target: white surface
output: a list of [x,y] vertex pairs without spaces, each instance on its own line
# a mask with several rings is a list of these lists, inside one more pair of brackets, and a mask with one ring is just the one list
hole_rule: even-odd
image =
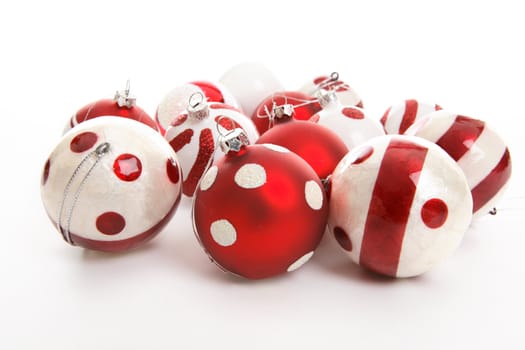
[[[349,3],[345,10],[340,2],[328,1],[303,4],[274,1],[246,3],[228,1],[191,3],[148,1],[136,6],[133,2],[90,1],[82,3],[51,1],[3,2],[0,6],[0,109],[2,116],[2,244],[0,248],[0,349],[180,349],[203,348],[236,349],[313,348],[394,349],[519,348],[524,346],[523,317],[525,313],[523,267],[525,190],[520,180],[524,178],[523,153],[525,54],[521,45],[525,28],[519,2],[397,1]],[[451,258],[419,278],[399,280],[382,279],[369,274],[349,262],[331,240],[324,241],[311,260],[297,271],[279,278],[256,282],[242,281],[224,274],[206,258],[192,232],[189,212],[182,209],[159,237],[143,248],[128,254],[110,255],[67,247],[46,217],[39,194],[41,168],[58,139],[69,116],[80,107],[123,88],[128,77],[138,104],[153,116],[157,104],[173,86],[195,79],[217,79],[231,66],[245,60],[261,60],[288,87],[293,89],[312,77],[338,70],[342,79],[358,91],[371,115],[380,116],[388,106],[406,97],[435,101],[445,108],[489,121],[509,144],[514,166],[512,181],[495,217],[484,217],[471,228],[458,251]]]

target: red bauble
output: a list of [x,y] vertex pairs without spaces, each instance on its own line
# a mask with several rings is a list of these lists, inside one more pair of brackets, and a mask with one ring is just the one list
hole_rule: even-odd
[[203,248],[217,265],[225,270],[250,279],[260,279],[292,271],[304,264],[312,255],[320,240],[324,231],[327,219],[327,200],[318,176],[304,160],[286,149],[275,145],[242,146],[238,152],[231,151],[207,171],[195,193],[193,216],[195,232]]
[[91,103],[78,110],[70,119],[69,123],[65,127],[64,132],[83,122],[97,117],[108,116],[122,117],[140,122],[158,131],[156,122],[141,108],[135,104],[135,98],[129,95],[129,83],[125,91],[118,91],[113,99],[102,99]]
[[[278,92],[269,96],[259,104],[252,116],[252,120],[256,126],[259,133],[262,134],[273,126],[287,121],[291,119],[300,120],[308,120],[316,113],[322,109],[316,97],[311,97],[301,92],[289,91],[284,92]],[[292,111],[289,113],[279,108],[289,105]]]
[[282,124],[268,131],[258,139],[257,144],[268,143],[279,145],[285,147],[298,155],[306,161],[315,171],[321,179],[327,178],[333,171],[339,162],[349,151],[344,142],[332,131],[326,127],[312,122],[304,121],[295,121],[288,123]]

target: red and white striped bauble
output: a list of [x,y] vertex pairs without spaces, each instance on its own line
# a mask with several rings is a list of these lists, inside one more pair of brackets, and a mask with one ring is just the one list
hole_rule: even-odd
[[428,114],[438,110],[442,109],[439,105],[420,101],[413,99],[409,99],[389,107],[382,117],[381,121],[387,134],[402,134],[416,121]]
[[457,163],[465,174],[472,193],[474,218],[487,214],[493,207],[504,191],[510,179],[512,168],[509,150],[500,136],[483,121],[460,115],[444,110],[440,110],[428,115],[407,130],[406,134],[424,138],[435,143],[446,151]]
[[[221,103],[212,102],[208,104],[203,105],[192,111],[191,106],[186,112],[181,114],[173,120],[172,124],[166,131],[165,137],[174,150],[177,154],[182,169],[183,177],[183,194],[191,198],[199,181],[209,165],[213,156],[215,161],[221,157],[221,152],[215,152],[219,135],[218,124],[227,131],[237,127],[243,129],[252,144],[258,139],[259,135],[251,120],[234,107]],[[203,111],[204,115],[199,115],[199,110]]]
[[361,108],[363,107],[363,103],[360,97],[355,90],[351,88],[348,84],[341,80],[339,80],[337,75],[336,77],[328,76],[319,76],[304,84],[299,90],[299,91],[314,97],[319,90],[330,91],[334,91],[338,99],[342,104],[350,106],[356,106]]
[[184,112],[188,106],[190,97],[198,92],[203,95],[207,102],[217,102],[226,104],[236,108],[240,109],[238,102],[224,85],[218,82],[198,81],[194,81],[177,87],[168,93],[158,105],[155,118],[160,131],[163,135],[174,119]]
[[82,123],[65,134],[46,161],[42,174],[41,193],[44,206],[50,219],[68,243],[90,249],[113,252],[126,250],[136,247],[154,237],[168,222],[173,215],[181,197],[181,170],[175,153],[159,133],[140,123],[117,117],[100,117]]
[[385,135],[382,125],[377,120],[367,116],[365,110],[358,107],[343,105],[335,101],[328,104],[319,112],[313,116],[310,120],[326,127],[334,131],[350,150],[356,146],[367,141],[372,138],[379,136]]
[[464,174],[455,162],[438,146],[421,138],[396,135],[389,135],[375,138],[353,149],[338,165],[331,178],[329,218],[329,227],[339,244],[348,254],[353,261],[380,274],[397,277],[409,277],[423,273],[452,253],[459,244],[471,221],[472,215],[472,200]]

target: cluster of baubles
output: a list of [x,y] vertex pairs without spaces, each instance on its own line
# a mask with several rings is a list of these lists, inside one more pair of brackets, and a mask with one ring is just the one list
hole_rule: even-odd
[[507,185],[511,172],[510,154],[503,141],[482,121],[449,112],[437,105],[409,99],[389,108],[380,120],[369,116],[356,92],[336,74],[314,78],[297,91],[287,91],[267,68],[257,63],[244,63],[233,67],[216,83],[197,81],[178,86],[160,102],[154,119],[136,105],[127,88],[112,99],[100,100],[81,108],[68,123],[65,134],[45,163],[41,186],[42,197],[47,214],[67,243],[101,251],[124,251],[135,247],[154,237],[172,217],[182,197],[193,198],[192,217],[195,235],[206,253],[221,269],[251,279],[264,278],[295,270],[311,258],[326,229],[353,261],[377,273],[397,277],[416,276],[426,271],[452,253],[459,244],[473,218],[488,213]]

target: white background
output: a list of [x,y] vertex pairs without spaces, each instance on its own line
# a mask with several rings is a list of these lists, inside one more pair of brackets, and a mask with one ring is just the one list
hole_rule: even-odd
[[[0,112],[2,127],[1,209],[3,226],[0,253],[0,349],[95,349],[220,348],[229,349],[318,348],[388,349],[524,348],[524,222],[523,149],[525,58],[523,43],[525,28],[520,2],[506,1],[390,1],[336,2],[232,1],[136,2],[85,1],[47,1],[4,1],[0,6]],[[199,79],[217,80],[228,67],[249,59],[267,64],[291,91],[315,76],[334,71],[359,92],[367,108],[378,118],[391,103],[413,97],[437,102],[446,108],[490,122],[508,143],[513,159],[514,172],[511,185],[496,217],[485,217],[471,227],[458,251],[449,259],[422,277],[400,280],[378,278],[353,265],[331,240],[325,240],[312,260],[297,272],[278,278],[256,282],[238,280],[221,273],[202,252],[193,235],[187,210],[182,209],[159,237],[142,248],[127,254],[101,254],[67,246],[48,220],[42,207],[39,190],[41,169],[72,112],[96,99],[109,97],[129,79],[139,104],[153,115],[159,100],[172,88],[187,81]]]

